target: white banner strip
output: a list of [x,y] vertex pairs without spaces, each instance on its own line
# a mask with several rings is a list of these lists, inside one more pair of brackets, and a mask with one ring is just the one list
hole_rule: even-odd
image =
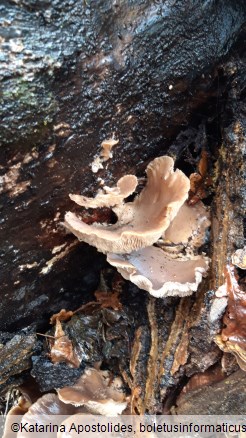
[[0,427],[3,438],[42,438],[75,438],[82,437],[129,438],[137,438],[188,437],[211,437],[232,436],[233,438],[246,436],[246,416],[168,416],[137,416],[125,415],[114,417],[76,414],[71,416],[47,415],[37,415],[32,417],[28,414],[28,422],[23,417],[12,415],[6,418],[0,417]]

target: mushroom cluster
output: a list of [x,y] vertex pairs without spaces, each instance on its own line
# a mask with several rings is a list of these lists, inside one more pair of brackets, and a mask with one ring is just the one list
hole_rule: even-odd
[[88,208],[111,207],[118,219],[115,224],[103,224],[95,223],[88,225],[72,212],[66,212],[64,224],[78,239],[96,247],[101,252],[107,254],[107,260],[111,265],[115,266],[122,276],[156,297],[163,297],[175,295],[183,296],[192,294],[197,288],[208,268],[208,258],[197,254],[198,248],[204,243],[206,231],[210,224],[208,213],[201,200],[192,207],[186,203],[190,187],[190,182],[183,172],[177,169],[174,172],[174,160],[166,155],[155,159],[146,167],[147,182],[140,194],[131,202],[124,201],[130,194],[134,193],[138,181],[134,175],[126,175],[122,177],[114,188],[105,187],[93,198],[77,195],[69,195],[71,199],[79,205]]
[[[21,396],[18,405],[11,409],[8,414],[6,420],[3,438],[24,438],[29,436],[29,432],[19,431],[18,433],[10,432],[12,423],[11,419],[12,415],[18,415],[23,424],[30,425],[41,423],[43,425],[49,424],[53,415],[60,416],[55,419],[62,420],[63,424],[76,422],[79,414],[87,415],[96,414],[94,415],[115,416],[120,414],[126,409],[128,402],[122,387],[122,382],[120,378],[116,377],[113,379],[108,371],[104,371],[93,368],[87,368],[84,373],[73,386],[57,389],[57,394],[51,393],[46,394],[39,398],[32,404],[28,396],[25,394],[25,402]],[[58,433],[57,437],[65,435],[63,435]],[[77,436],[72,434],[67,436]]]
[[101,143],[101,152],[95,156],[93,161],[91,165],[91,168],[93,173],[97,173],[99,169],[103,169],[103,163],[107,161],[111,158],[113,157],[113,155],[112,148],[119,143],[119,140],[115,140],[114,135],[112,138],[106,139]]

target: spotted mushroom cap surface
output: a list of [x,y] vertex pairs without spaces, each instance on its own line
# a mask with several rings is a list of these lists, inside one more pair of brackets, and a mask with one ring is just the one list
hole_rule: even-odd
[[127,254],[121,255],[109,253],[106,260],[112,265],[116,267],[119,273],[126,279],[137,285],[141,289],[148,291],[152,295],[159,298],[169,296],[183,296],[190,295],[197,290],[198,286],[206,272],[208,268],[208,259],[201,256],[195,256],[191,259],[183,260],[169,258],[169,255],[159,248],[152,246]]

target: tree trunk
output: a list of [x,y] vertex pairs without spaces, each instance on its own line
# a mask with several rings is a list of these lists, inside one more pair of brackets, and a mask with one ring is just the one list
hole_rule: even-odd
[[[188,175],[196,171],[203,148],[209,153],[208,174],[211,180],[204,202],[210,207],[212,220],[210,241],[205,248],[212,260],[209,275],[195,295],[184,298],[156,299],[129,283],[122,281],[120,299],[123,306],[112,323],[113,338],[100,339],[97,353],[93,349],[86,361],[101,360],[116,373],[120,373],[132,394],[134,413],[168,413],[173,411],[190,414],[200,396],[201,386],[193,387],[194,399],[186,399],[183,390],[193,376],[205,375],[210,400],[214,392],[211,384],[217,380],[224,397],[235,399],[225,413],[237,413],[237,403],[232,384],[226,395],[227,376],[238,369],[234,358],[222,353],[213,340],[221,324],[212,325],[209,318],[214,292],[224,281],[224,267],[234,251],[244,245],[243,219],[245,211],[245,58],[243,50],[246,9],[244,0],[194,1],[117,1],[109,0],[60,2],[56,0],[5,2],[0,6],[2,27],[0,35],[2,46],[0,55],[2,99],[0,103],[1,130],[0,135],[1,177],[1,282],[0,325],[3,348],[0,364],[0,390],[2,394],[9,388],[25,380],[31,371],[43,391],[52,390],[57,384],[57,372],[45,388],[43,382],[50,371],[46,359],[39,358],[42,349],[34,336],[34,332],[47,330],[50,316],[62,308],[74,310],[83,304],[95,300],[93,293],[98,287],[102,269],[112,289],[121,280],[106,264],[105,257],[94,249],[66,234],[62,225],[65,212],[74,209],[68,193],[96,194],[102,180],[111,187],[126,172],[142,176],[147,163],[154,157],[167,154],[176,158],[176,165]],[[91,165],[102,141],[114,135],[120,142],[113,148],[113,158],[96,173],[92,172]],[[88,223],[113,219],[107,209],[83,217]],[[14,336],[23,336],[27,346],[21,364],[13,352],[20,341]],[[79,376],[61,367],[64,373],[71,382]],[[105,317],[100,308],[92,320]],[[116,334],[123,323],[126,336]],[[6,372],[6,359],[10,355],[11,359]],[[80,336],[72,326],[73,337]],[[201,403],[204,414],[210,410]],[[90,324],[82,334],[88,336]]]

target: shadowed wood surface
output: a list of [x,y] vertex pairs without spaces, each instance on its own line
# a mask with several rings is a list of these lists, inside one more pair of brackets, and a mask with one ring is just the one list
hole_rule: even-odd
[[[55,387],[59,375],[64,375],[64,382],[74,382],[84,368],[84,361],[78,370],[69,369],[66,364],[52,365],[47,355],[47,348],[34,334],[48,330],[49,316],[63,308],[74,310],[85,303],[96,301],[93,292],[101,287],[100,276],[102,270],[109,277],[106,292],[112,291],[120,283],[120,298],[123,308],[106,315],[100,305],[63,324],[75,344],[80,339],[89,342],[87,362],[101,361],[115,373],[120,373],[131,394],[133,413],[168,413],[177,404],[177,412],[191,413],[203,389],[197,389],[197,395],[185,402],[181,392],[192,377],[207,372],[207,386],[213,388],[214,368],[219,367],[219,391],[223,391],[223,379],[238,369],[233,357],[221,352],[212,339],[220,329],[220,321],[212,324],[209,317],[214,292],[224,281],[223,274],[225,265],[234,251],[244,245],[245,183],[245,58],[243,51],[245,36],[243,28],[246,12],[244,1],[207,1],[201,6],[201,1],[153,2],[81,1],[63,2],[47,0],[41,2],[5,1],[0,6],[2,26],[0,36],[3,40],[0,75],[3,99],[0,104],[1,129],[0,168],[0,240],[1,285],[0,320],[1,338],[0,389],[1,393],[25,380],[30,370],[44,392]],[[204,178],[205,204],[211,207],[212,224],[210,238],[204,248],[212,260],[210,273],[197,293],[188,298],[155,299],[128,282],[120,281],[114,271],[108,269],[104,256],[66,233],[61,223],[67,210],[82,212],[69,199],[69,192],[93,197],[100,187],[100,177],[109,186],[115,185],[117,179],[129,172],[142,177],[149,160],[166,153],[176,158],[176,166],[188,175],[197,172],[203,149],[208,152],[208,170]],[[114,134],[119,143],[113,147],[113,156],[97,174],[92,172],[91,163],[100,150],[100,143]],[[83,216],[86,223],[111,221],[112,217],[107,209],[99,211],[86,211]],[[21,336],[23,346],[18,357],[12,349],[17,336]],[[92,330],[102,325],[105,331],[99,333]],[[213,399],[213,389],[209,390],[209,398]],[[244,275],[239,271],[241,284]],[[218,404],[220,396],[213,401]]]

